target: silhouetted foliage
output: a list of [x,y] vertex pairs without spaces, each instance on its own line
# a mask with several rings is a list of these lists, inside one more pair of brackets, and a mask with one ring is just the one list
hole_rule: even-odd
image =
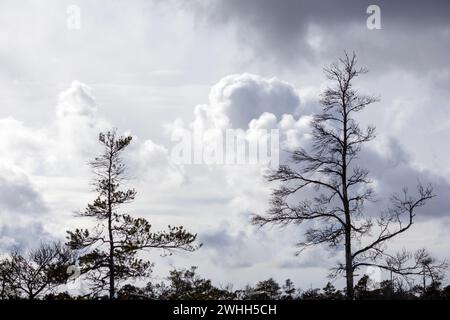
[[296,298],[296,289],[294,284],[291,279],[286,279],[284,284],[282,287],[282,293],[281,298],[285,300],[292,300]]
[[174,300],[178,299],[187,300],[207,300],[230,299],[234,298],[234,294],[225,289],[220,289],[212,285],[211,280],[202,278],[196,274],[196,267],[191,267],[190,269],[174,270],[170,271],[170,274],[168,278],[168,285],[160,284],[156,285],[154,291],[159,292],[158,298],[161,299]]
[[12,299],[17,298],[36,299],[54,291],[62,284],[66,282],[69,276],[67,272],[67,268],[75,263],[75,258],[72,251],[59,243],[51,243],[47,244],[43,243],[36,248],[31,250],[24,254],[17,250],[12,251],[7,257],[0,262],[1,299]]
[[322,299],[329,300],[340,300],[344,298],[344,296],[341,291],[336,289],[334,285],[332,283],[328,282],[324,288],[321,290],[323,291],[322,295]]
[[132,136],[118,137],[115,131],[99,134],[99,140],[103,147],[103,152],[90,163],[96,178],[93,183],[98,196],[85,210],[79,213],[80,216],[92,218],[99,222],[97,226],[91,229],[77,229],[73,231],[68,231],[68,244],[72,249],[82,252],[79,263],[85,278],[91,283],[91,295],[96,296],[101,295],[107,288],[110,300],[114,298],[118,287],[128,280],[146,277],[150,274],[152,264],[138,256],[139,252],[146,249],[160,248],[170,253],[177,249],[189,251],[194,251],[198,247],[193,244],[197,236],[188,232],[181,226],[177,227],[169,226],[167,231],[154,232],[150,223],[145,218],[135,218],[119,210],[123,205],[131,202],[135,199],[136,191],[132,189],[121,189],[122,185],[126,177],[126,167],[121,158],[122,153],[132,140]]
[[247,288],[247,292],[243,297],[244,300],[278,300],[281,296],[281,289],[279,285],[274,279],[270,278],[267,280],[261,281],[256,284],[255,288]]
[[118,290],[117,297],[118,299],[123,300],[144,300],[152,298],[152,296],[147,295],[146,289],[140,288],[130,284],[126,284]]

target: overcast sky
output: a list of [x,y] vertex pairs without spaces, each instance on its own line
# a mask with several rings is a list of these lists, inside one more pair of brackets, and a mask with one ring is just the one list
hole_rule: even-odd
[[[421,210],[413,229],[392,244],[393,249],[427,247],[438,258],[450,258],[450,147],[450,71],[448,54],[450,50],[450,3],[446,1],[341,1],[262,0],[156,1],[44,1],[2,0],[0,6],[0,148],[0,250],[16,245],[27,247],[44,240],[64,239],[65,231],[87,223],[72,215],[94,198],[89,185],[91,177],[87,163],[98,151],[96,140],[98,131],[114,127],[135,137],[126,157],[138,192],[137,202],[127,208],[133,215],[147,217],[157,228],[181,223],[197,234],[204,245],[198,252],[162,258],[155,254],[155,278],[164,277],[170,268],[197,265],[200,273],[220,284],[232,282],[239,286],[272,277],[280,281],[289,277],[301,288],[326,284],[325,276],[340,256],[323,248],[311,249],[296,257],[294,244],[302,239],[302,227],[257,229],[249,224],[249,213],[266,211],[271,186],[263,180],[261,166],[181,165],[171,160],[171,136],[182,128],[230,128],[246,130],[250,128],[280,129],[283,148],[301,147],[307,136],[309,118],[319,110],[318,96],[327,83],[321,69],[343,54],[344,50],[357,52],[360,63],[371,71],[357,82],[362,91],[379,95],[382,99],[361,114],[360,122],[377,126],[377,138],[363,151],[362,160],[371,173],[382,208],[390,194],[404,186],[414,187],[418,180],[433,183],[438,197]],[[381,30],[368,30],[366,9],[371,3],[381,7]],[[70,4],[80,9],[80,28],[70,28],[70,11]]]

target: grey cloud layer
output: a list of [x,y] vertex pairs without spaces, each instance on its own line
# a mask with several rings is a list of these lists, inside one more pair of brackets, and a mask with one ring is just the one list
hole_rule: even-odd
[[[229,1],[200,1],[191,7],[200,19],[205,19],[211,28],[216,28],[221,25],[229,25],[234,27],[242,46],[251,48],[254,56],[266,60],[275,60],[275,64],[285,68],[302,62],[317,63],[324,58],[334,58],[337,52],[345,50],[355,50],[363,56],[370,67],[381,66],[388,64],[389,68],[402,66],[411,70],[448,67],[446,53],[450,48],[450,21],[449,17],[450,3],[444,0],[428,1],[361,1],[354,0],[336,1],[329,0],[323,1],[288,0],[283,1],[259,0],[242,1],[231,0]],[[381,11],[382,30],[370,30],[366,29],[367,7],[372,4],[380,5]]]
[[6,211],[16,215],[27,214],[35,215],[47,211],[47,209],[41,195],[32,185],[30,180],[26,176],[18,174],[9,170],[1,170],[0,183],[0,211]]

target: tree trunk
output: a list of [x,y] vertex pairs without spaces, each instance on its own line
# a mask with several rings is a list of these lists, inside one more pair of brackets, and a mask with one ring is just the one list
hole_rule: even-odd
[[[425,296],[426,292],[426,282],[425,271],[423,271],[423,293]],[[424,267],[423,269],[425,269]]]
[[109,298],[112,300],[115,296],[115,284],[114,251],[114,242],[112,228],[112,218],[113,220],[112,211],[111,195],[112,191],[112,179],[111,174],[113,163],[113,157],[111,152],[110,155],[108,173],[108,184],[109,182],[108,191],[108,229],[110,249],[109,252]]
[[347,160],[348,142],[347,138],[348,122],[346,105],[345,98],[346,91],[344,89],[342,96],[342,102],[344,114],[343,121],[343,138],[342,161],[342,194],[343,198],[342,200],[344,209],[345,219],[345,253],[346,275],[346,297],[349,301],[354,299],[353,269],[353,263],[351,243],[352,222],[351,220],[350,205],[348,196],[347,175]]
[[108,225],[110,242],[109,263],[109,297],[110,299],[114,299],[115,293],[115,288],[114,277],[115,279],[114,270],[114,247],[112,231],[112,219],[111,214],[108,220]]
[[[343,194],[343,201],[345,216],[345,256],[346,278],[346,297],[349,301],[354,299],[354,289],[353,266],[352,250],[351,241],[351,218],[347,190],[344,183]],[[346,183],[346,171],[344,168],[343,174],[345,183]]]
[[353,267],[352,261],[351,242],[350,231],[346,231],[345,244],[346,267],[346,297],[349,301],[354,299],[354,288]]

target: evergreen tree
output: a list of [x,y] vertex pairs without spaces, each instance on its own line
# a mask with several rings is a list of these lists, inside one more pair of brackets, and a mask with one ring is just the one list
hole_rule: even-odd
[[128,280],[148,276],[152,266],[150,262],[139,257],[139,253],[143,250],[156,248],[171,251],[178,249],[189,251],[194,251],[198,247],[194,243],[197,235],[187,232],[182,226],[176,227],[171,226],[165,231],[154,232],[150,223],[145,218],[135,218],[121,211],[123,205],[132,202],[135,198],[137,192],[133,189],[121,189],[125,178],[126,167],[121,157],[122,153],[132,140],[131,136],[121,137],[117,136],[116,130],[105,133],[100,133],[99,140],[103,147],[103,152],[90,163],[95,175],[94,185],[98,197],[82,211],[78,214],[82,217],[94,218],[98,224],[92,229],[77,229],[73,231],[68,231],[68,245],[75,250],[79,250],[82,254],[79,261],[83,275],[90,281],[92,288],[92,294],[95,296],[102,293],[108,288],[109,299],[115,298],[116,291],[120,284]]

